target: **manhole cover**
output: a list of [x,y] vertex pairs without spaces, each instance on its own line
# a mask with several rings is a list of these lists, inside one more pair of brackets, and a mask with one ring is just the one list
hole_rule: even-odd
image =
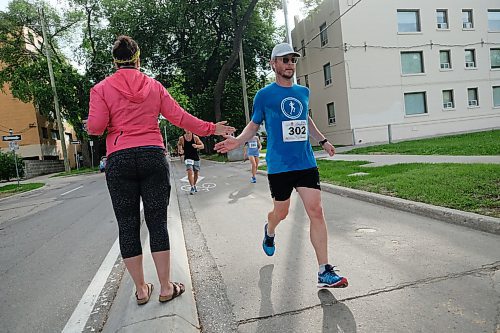
[[356,229],[357,232],[366,233],[371,233],[376,232],[376,229],[370,228],[360,228]]

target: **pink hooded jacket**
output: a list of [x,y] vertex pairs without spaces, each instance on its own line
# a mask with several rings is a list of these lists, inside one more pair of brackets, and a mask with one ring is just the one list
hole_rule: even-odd
[[212,135],[215,131],[215,124],[203,121],[193,116],[180,107],[160,83],[135,69],[120,69],[93,87],[90,92],[90,98],[89,115],[87,123],[88,133],[92,135],[102,135],[107,128],[108,132],[106,141],[107,155],[116,151],[128,148],[143,146],[157,146],[164,147],[163,141],[158,124],[158,117],[161,113],[166,119],[176,126],[187,129],[200,136]]

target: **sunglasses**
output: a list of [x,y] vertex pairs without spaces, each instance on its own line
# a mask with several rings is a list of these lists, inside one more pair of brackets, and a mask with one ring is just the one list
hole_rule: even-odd
[[290,62],[294,64],[296,64],[298,60],[298,58],[294,57],[290,58],[286,57],[281,57],[281,59],[284,64],[288,64]]

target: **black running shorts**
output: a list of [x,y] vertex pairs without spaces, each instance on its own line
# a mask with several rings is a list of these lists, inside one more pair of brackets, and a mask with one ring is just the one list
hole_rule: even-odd
[[268,174],[268,179],[272,197],[277,201],[285,201],[289,199],[294,188],[301,187],[311,188],[321,190],[320,185],[319,173],[317,167],[313,168],[286,172],[274,174]]

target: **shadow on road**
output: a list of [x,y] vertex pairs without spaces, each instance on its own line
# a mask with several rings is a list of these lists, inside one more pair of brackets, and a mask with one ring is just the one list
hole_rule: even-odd
[[353,315],[349,308],[343,302],[338,302],[332,293],[329,290],[323,289],[318,291],[318,296],[320,300],[323,311],[323,322],[322,333],[356,333],[356,323]]
[[253,192],[253,185],[250,184],[238,190],[231,192],[228,197],[229,197],[230,201],[227,203],[232,204],[233,204],[237,202],[238,200],[248,196]]

